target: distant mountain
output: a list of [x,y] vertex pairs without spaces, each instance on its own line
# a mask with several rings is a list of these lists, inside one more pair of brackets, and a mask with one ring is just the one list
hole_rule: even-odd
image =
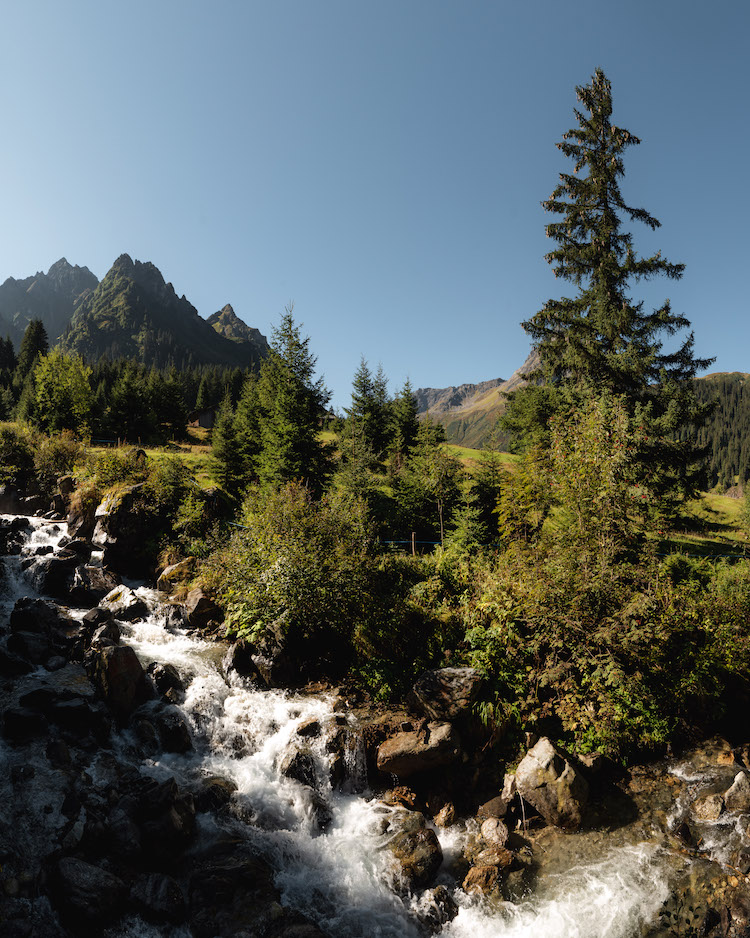
[[256,341],[234,341],[217,332],[196,310],[184,296],[178,297],[171,283],[166,283],[160,271],[150,262],[134,261],[124,253],[116,261],[101,282],[76,308],[69,326],[62,338],[61,345],[65,351],[79,353],[90,362],[104,356],[110,358],[131,358],[149,366],[164,367],[174,364],[178,369],[201,364],[213,364],[237,367],[257,366],[266,353],[267,344],[262,336]]
[[217,333],[234,342],[241,343],[245,342],[258,348],[264,356],[268,353],[269,347],[266,337],[256,328],[249,326],[237,316],[231,305],[227,304],[219,311],[211,315],[206,321]]
[[10,277],[0,286],[0,336],[10,335],[17,349],[30,319],[42,319],[51,345],[56,343],[69,323],[75,309],[87,295],[97,287],[98,279],[87,267],[71,266],[64,257],[51,266],[47,274],[40,272],[21,280]]
[[537,351],[532,351],[522,366],[507,381],[500,378],[474,384],[469,384],[441,389],[419,389],[415,392],[419,413],[426,413],[443,425],[450,443],[478,448],[487,443],[498,418],[505,411],[505,395],[524,384],[524,375],[534,370],[538,365],[539,360]]

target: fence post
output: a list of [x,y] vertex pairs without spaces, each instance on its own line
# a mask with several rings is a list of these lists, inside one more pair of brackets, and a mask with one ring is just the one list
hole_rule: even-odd
[[416,556],[416,532],[411,532],[411,544],[412,556]]

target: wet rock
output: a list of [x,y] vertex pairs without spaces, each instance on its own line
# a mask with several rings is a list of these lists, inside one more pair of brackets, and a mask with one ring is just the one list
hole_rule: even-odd
[[257,651],[254,645],[241,638],[229,647],[222,663],[223,671],[228,674],[232,670],[243,677],[247,677],[251,679],[262,680],[253,659]]
[[196,868],[189,879],[189,925],[194,938],[214,938],[218,935],[235,935],[238,922],[251,934],[260,933],[283,913],[278,902],[279,895],[273,883],[274,871],[261,859],[246,855],[232,847],[223,852],[196,857]]
[[229,804],[234,793],[237,789],[237,785],[232,780],[217,776],[213,776],[202,781],[199,788],[195,794],[195,800],[196,810],[201,812],[210,811],[217,811]]
[[454,805],[451,803],[446,803],[434,817],[434,822],[437,827],[442,828],[446,828],[452,826],[456,821],[456,811]]
[[297,781],[314,789],[316,780],[314,756],[308,747],[298,747],[291,743],[282,756],[279,766],[279,773],[285,777]]
[[509,834],[508,828],[503,821],[497,818],[489,818],[481,824],[481,834],[483,838],[487,843],[492,845],[503,846],[508,842]]
[[119,584],[119,579],[114,574],[99,566],[91,565],[80,565],[75,568],[70,589],[70,601],[77,605],[97,604],[103,600],[116,589]]
[[306,738],[316,738],[320,736],[322,728],[319,720],[315,718],[310,718],[299,725],[296,730],[297,735]]
[[416,811],[421,811],[424,807],[418,795],[411,789],[405,786],[398,786],[383,793],[381,800],[387,805],[404,807],[409,810]]
[[94,632],[91,639],[92,646],[119,645],[121,638],[121,631],[114,618],[104,624],[100,625]]
[[431,720],[439,722],[455,721],[469,713],[480,692],[483,681],[480,671],[467,667],[453,667],[423,672],[411,690],[409,702],[427,716]]
[[286,687],[293,686],[299,683],[300,671],[300,663],[296,655],[289,645],[288,638],[283,623],[278,622],[266,627],[256,643],[251,658],[259,676],[268,687]]
[[204,629],[213,623],[218,624],[225,618],[221,609],[201,588],[197,587],[189,591],[185,604],[188,623],[191,628]]
[[130,896],[133,906],[149,921],[159,924],[177,924],[185,920],[186,912],[186,903],[184,895],[177,881],[168,875],[157,873],[150,873],[139,876],[131,889]]
[[99,604],[102,608],[112,613],[114,617],[122,621],[131,622],[146,618],[150,612],[146,602],[127,586],[119,585],[109,592]]
[[476,854],[475,865],[479,867],[486,866],[494,866],[501,870],[507,869],[511,867],[515,860],[515,856],[511,851],[499,844],[492,844]]
[[168,707],[157,711],[153,718],[162,749],[166,752],[179,753],[186,753],[193,749],[192,740],[188,726],[183,716],[173,707]]
[[0,648],[0,676],[5,677],[16,677],[28,673],[33,670],[33,666],[29,661],[17,654],[13,654],[5,649]]
[[148,514],[137,510],[138,503],[142,496],[144,484],[140,483],[122,489],[108,497],[96,508],[94,529],[91,539],[95,547],[103,551],[103,563],[105,567],[132,577],[143,577],[151,574],[149,548],[153,538],[153,520]]
[[48,731],[48,722],[44,715],[38,711],[25,707],[10,707],[3,713],[3,732],[6,739],[13,744],[22,744],[32,738],[46,735]]
[[45,635],[22,631],[17,631],[10,636],[7,643],[7,650],[12,656],[21,658],[34,665],[43,665],[54,653],[52,642]]
[[75,480],[71,475],[67,474],[57,478],[57,485],[59,493],[64,498],[69,498],[75,489]]
[[555,748],[547,738],[541,738],[521,761],[515,774],[515,785],[521,796],[538,811],[547,823],[572,832],[580,827],[588,796],[588,783],[562,752]]
[[452,764],[460,755],[460,746],[457,732],[450,723],[428,723],[421,730],[400,732],[389,738],[378,747],[377,766],[378,770],[401,777],[407,777],[417,773]]
[[35,633],[50,636],[60,633],[64,634],[67,629],[72,626],[72,621],[57,605],[48,601],[23,597],[16,602],[10,617],[10,627],[12,631],[19,631]]
[[264,932],[264,938],[326,938],[326,935],[303,915],[298,912],[282,910],[278,920],[271,925],[269,929]]
[[72,552],[62,551],[56,554],[35,558],[27,569],[27,575],[31,580],[38,592],[53,597],[68,600],[70,588],[75,569],[80,563],[79,557]]
[[481,821],[489,818],[504,818],[508,812],[509,802],[501,795],[493,798],[481,805],[477,812],[477,816]]
[[697,820],[708,821],[716,821],[724,810],[724,800],[721,794],[717,793],[713,793],[700,797],[693,802],[690,811]]
[[500,871],[498,867],[494,865],[485,865],[483,866],[474,866],[470,869],[463,882],[462,887],[466,893],[485,894],[489,894],[499,887],[500,881]]
[[75,857],[64,857],[58,863],[53,876],[53,897],[60,912],[62,921],[70,928],[79,929],[76,934],[86,934],[92,929],[113,921],[119,916],[128,890],[122,880],[103,869]]
[[724,794],[723,799],[725,807],[729,811],[737,813],[746,813],[750,812],[750,780],[745,772],[739,772],[735,777],[732,785]]
[[425,888],[433,881],[442,862],[442,851],[435,832],[426,827],[424,817],[418,812],[402,810],[395,812],[389,820],[388,833],[392,835],[387,845],[398,865],[400,880],[409,892]]
[[432,933],[438,933],[443,926],[454,919],[458,913],[459,909],[450,892],[446,886],[440,885],[423,893],[416,908],[416,915],[422,926]]
[[86,660],[87,672],[118,720],[123,723],[140,704],[148,698],[149,694],[144,671],[133,649],[125,644],[92,649]]
[[181,699],[184,695],[184,684],[177,669],[174,665],[154,662],[148,666],[147,671],[157,693],[163,699],[172,702],[177,699]]

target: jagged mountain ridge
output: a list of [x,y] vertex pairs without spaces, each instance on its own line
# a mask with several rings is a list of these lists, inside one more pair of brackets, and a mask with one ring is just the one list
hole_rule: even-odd
[[266,354],[269,347],[266,337],[256,328],[251,327],[238,317],[230,304],[226,304],[223,308],[210,316],[206,321],[217,333],[234,342],[249,342],[263,348]]
[[532,350],[523,365],[506,380],[499,378],[475,384],[468,384],[440,389],[425,388],[415,391],[419,413],[427,413],[444,426],[448,442],[465,446],[479,448],[489,440],[498,418],[504,411],[506,404],[505,395],[525,383],[524,376],[538,367],[539,359],[537,351]]
[[51,266],[47,273],[40,272],[22,279],[8,277],[0,287],[0,335],[10,337],[17,349],[28,324],[32,319],[40,319],[43,323],[51,345],[58,341],[68,325],[76,308],[87,295],[97,287],[98,279],[87,267],[73,266],[63,257]]
[[260,332],[255,340],[233,341],[218,332],[202,318],[185,296],[178,297],[171,283],[167,283],[158,268],[151,262],[134,261],[126,253],[119,257],[99,284],[78,305],[61,340],[63,351],[80,354],[90,362],[102,357],[134,359],[148,366],[165,367],[173,364],[180,369],[204,363],[240,367],[257,366],[267,353],[267,344]]

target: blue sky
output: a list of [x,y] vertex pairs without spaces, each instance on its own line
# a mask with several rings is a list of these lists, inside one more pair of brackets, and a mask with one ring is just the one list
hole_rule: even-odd
[[567,163],[554,145],[574,122],[575,89],[600,65],[613,82],[614,121],[643,140],[627,157],[623,194],[663,222],[656,234],[634,228],[638,250],[687,264],[683,280],[636,286],[633,294],[656,306],[666,298],[694,324],[697,354],[717,357],[713,370],[750,370],[748,190],[750,5],[744,0],[674,0],[494,2],[487,0],[265,0],[131,0],[126,4],[103,0],[29,1],[5,6],[0,60],[2,237],[0,280],[46,269],[62,255],[102,277],[120,253],[152,262],[206,317],[229,301],[242,319],[267,334],[291,300],[338,407],[346,407],[361,355],[375,368],[381,361],[395,392],[408,376],[414,386],[444,386],[508,376],[523,362],[530,344],[520,325],[550,298],[573,290],[554,278],[544,260],[546,215],[541,207]]

